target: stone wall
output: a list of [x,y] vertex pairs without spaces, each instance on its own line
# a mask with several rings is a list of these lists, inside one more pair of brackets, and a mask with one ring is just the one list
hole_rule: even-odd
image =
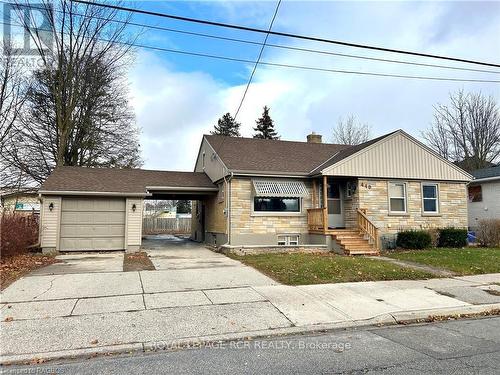
[[358,183],[359,207],[367,209],[367,217],[381,230],[381,234],[396,233],[401,230],[410,229],[427,229],[447,227],[467,228],[467,208],[466,183],[441,182],[438,187],[439,199],[439,214],[423,214],[422,206],[421,181],[405,181],[407,185],[407,214],[393,214],[389,213],[388,190],[388,180],[360,179]]
[[312,189],[311,182],[305,182],[310,195],[302,200],[301,213],[289,213],[285,214],[279,213],[272,214],[252,213],[252,206],[253,201],[252,190],[252,183],[250,178],[232,178],[231,183],[231,244],[237,245],[242,244],[264,244],[275,245],[277,241],[277,234],[300,234],[300,240],[302,244],[308,235],[307,218],[307,209],[312,207]]

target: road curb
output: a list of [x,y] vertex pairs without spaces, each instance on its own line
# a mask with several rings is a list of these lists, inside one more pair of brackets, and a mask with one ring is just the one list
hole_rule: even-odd
[[403,324],[420,323],[427,320],[432,320],[437,317],[457,317],[478,314],[482,314],[500,310],[500,303],[482,305],[471,305],[456,307],[420,310],[382,314],[368,319],[344,321],[297,327],[297,326],[257,331],[240,332],[208,336],[173,339],[142,342],[87,348],[48,352],[0,356],[0,365],[19,364],[37,364],[53,360],[86,358],[111,354],[119,354],[143,352],[158,352],[186,348],[210,347],[218,343],[240,340],[250,340],[297,334],[313,334],[342,329]]

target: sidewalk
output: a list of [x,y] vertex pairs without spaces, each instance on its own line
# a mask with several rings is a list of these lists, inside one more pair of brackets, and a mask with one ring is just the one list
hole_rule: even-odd
[[[312,331],[377,324],[391,324],[434,316],[476,313],[500,309],[500,274],[494,274],[413,281],[389,281],[297,286],[274,285],[262,275],[262,279],[254,278],[247,283],[240,278],[230,280],[232,287],[221,287],[209,282],[203,271],[197,268],[198,278],[191,283],[166,286],[174,273],[186,271],[175,270],[34,276],[19,280],[2,293],[0,333],[2,363],[88,355],[100,353],[152,350],[193,342],[223,340]],[[229,273],[239,271],[243,277],[247,267],[231,267],[211,268],[212,279],[224,279]]]

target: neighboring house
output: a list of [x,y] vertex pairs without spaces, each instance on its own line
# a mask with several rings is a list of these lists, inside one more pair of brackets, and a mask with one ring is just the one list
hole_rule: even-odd
[[472,172],[474,179],[468,186],[468,201],[469,227],[476,230],[480,220],[485,219],[500,219],[500,165],[491,167],[477,170]]
[[42,197],[41,243],[44,249],[70,250],[137,249],[141,243],[142,206],[144,199],[193,199],[192,239],[220,246],[243,247],[321,246],[348,253],[374,253],[392,239],[399,230],[444,227],[467,228],[467,198],[466,185],[473,177],[445,159],[400,129],[360,145],[354,146],[321,143],[321,135],[310,134],[306,142],[299,142],[205,135],[202,140],[194,172],[174,172],[131,169],[94,169],[70,167],[57,168],[40,189]]
[[37,189],[31,188],[0,188],[0,210],[4,212],[29,213],[33,213],[38,214],[40,210],[40,203]]

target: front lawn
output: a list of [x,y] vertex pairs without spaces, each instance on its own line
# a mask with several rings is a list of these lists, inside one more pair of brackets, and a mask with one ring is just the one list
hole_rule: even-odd
[[364,281],[411,279],[422,279],[436,277],[429,273],[402,267],[380,260],[358,257],[349,257],[332,254],[312,254],[294,253],[292,254],[265,254],[240,256],[232,255],[229,256],[257,269],[265,274],[282,283],[290,285],[299,285]]
[[472,247],[463,249],[437,248],[425,250],[412,250],[383,254],[389,257],[401,260],[405,260],[446,269],[462,275],[468,275],[490,273],[496,273],[500,272],[500,248],[475,248]]

